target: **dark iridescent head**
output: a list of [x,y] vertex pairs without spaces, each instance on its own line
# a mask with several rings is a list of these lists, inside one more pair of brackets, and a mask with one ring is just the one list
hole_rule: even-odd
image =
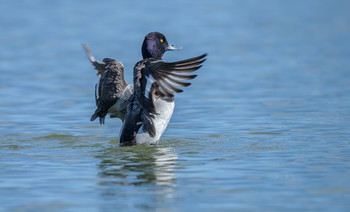
[[142,47],[142,53],[143,59],[150,58],[161,59],[164,53],[168,50],[177,50],[181,49],[181,47],[177,47],[168,43],[165,37],[162,33],[156,32],[152,32],[148,34],[145,37]]

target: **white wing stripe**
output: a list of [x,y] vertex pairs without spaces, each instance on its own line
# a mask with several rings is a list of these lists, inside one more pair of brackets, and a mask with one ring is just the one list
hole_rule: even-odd
[[95,94],[96,100],[100,98],[99,95],[99,91],[100,81],[99,79],[95,86]]
[[145,98],[149,99],[149,93],[151,92],[151,88],[154,81],[155,81],[153,77],[151,75],[147,78],[146,76],[147,80],[146,83],[145,90],[144,94]]

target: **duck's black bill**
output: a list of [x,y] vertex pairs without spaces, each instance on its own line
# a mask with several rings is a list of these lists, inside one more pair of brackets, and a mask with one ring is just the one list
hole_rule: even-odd
[[169,51],[181,50],[183,48],[181,46],[177,46],[170,44],[169,44],[167,48],[168,52]]

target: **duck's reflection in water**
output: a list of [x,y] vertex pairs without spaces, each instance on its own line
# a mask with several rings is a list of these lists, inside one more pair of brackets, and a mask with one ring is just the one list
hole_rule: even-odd
[[145,146],[133,146],[131,147],[114,147],[103,149],[97,156],[101,161],[99,165],[98,173],[99,177],[98,188],[101,200],[100,211],[107,211],[111,210],[116,211],[134,211],[138,209],[147,210],[155,210],[168,211],[169,207],[176,199],[176,190],[174,173],[177,159],[177,155],[168,147],[159,146],[155,147]]
[[174,171],[177,155],[173,152],[171,148],[165,147],[153,147],[138,145],[140,146],[122,147],[113,147],[102,150],[101,154],[97,156],[102,160],[99,165],[100,171],[99,175],[101,180],[106,182],[122,184],[131,184],[138,185],[148,183],[154,183],[157,185],[162,185],[169,186],[174,184]]

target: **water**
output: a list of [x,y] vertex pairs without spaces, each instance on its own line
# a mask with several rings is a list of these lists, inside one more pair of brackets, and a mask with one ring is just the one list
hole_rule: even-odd
[[[1,35],[0,40],[0,97],[0,211],[247,211],[350,211],[350,70],[349,66],[350,44],[349,3],[345,1],[243,1],[178,1],[174,2],[152,1],[105,2],[73,1],[3,1],[0,10]],[[88,44],[96,58],[113,57],[123,62],[126,68],[126,80],[131,83],[133,66],[141,57],[140,48],[144,35],[155,30],[163,32],[171,43],[185,47],[181,52],[168,52],[163,59],[173,61],[208,53],[208,59],[191,86],[177,96],[176,108],[170,124],[157,147],[139,146],[119,148],[117,137],[121,124],[119,120],[107,118],[104,126],[88,121],[94,110],[94,85],[97,79],[81,46],[82,41]]]

